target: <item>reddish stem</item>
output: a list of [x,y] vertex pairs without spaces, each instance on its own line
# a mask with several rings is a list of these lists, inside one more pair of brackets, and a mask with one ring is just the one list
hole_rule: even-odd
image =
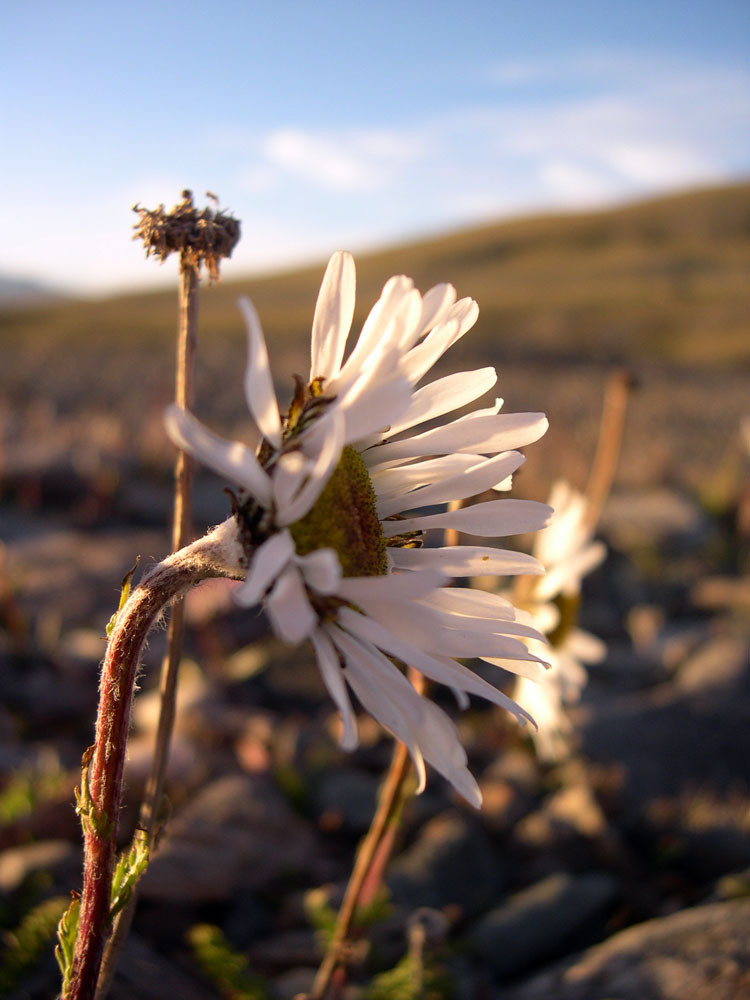
[[110,931],[111,884],[115,861],[123,774],[132,701],[142,649],[152,625],[169,602],[203,579],[220,576],[242,577],[241,568],[231,549],[232,521],[170,557],[154,569],[133,593],[119,613],[109,641],[102,669],[95,741],[87,765],[85,757],[82,779],[89,787],[82,790],[84,837],[84,872],[78,931],[70,983],[63,1000],[93,1000],[105,944]]

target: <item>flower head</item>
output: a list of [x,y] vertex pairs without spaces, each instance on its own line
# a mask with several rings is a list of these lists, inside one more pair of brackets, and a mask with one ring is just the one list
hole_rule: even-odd
[[262,436],[258,451],[216,436],[187,412],[172,406],[167,412],[167,429],[174,442],[241,488],[236,516],[247,556],[247,576],[236,597],[246,607],[262,603],[278,636],[290,643],[311,640],[324,682],[342,717],[342,746],[354,748],[358,730],[348,691],[410,751],[423,788],[427,760],[471,803],[482,801],[453,722],[440,708],[418,693],[394,660],[452,688],[462,706],[473,693],[511,711],[521,722],[530,717],[509,698],[456,659],[478,656],[513,671],[540,672],[540,665],[521,640],[541,634],[517,619],[511,602],[500,596],[447,585],[451,578],[543,572],[536,558],[490,545],[422,547],[425,531],[452,528],[480,537],[494,538],[538,529],[545,524],[551,511],[545,504],[498,498],[456,510],[423,513],[421,509],[466,500],[492,488],[505,489],[524,458],[516,449],[537,440],[548,427],[544,414],[500,414],[501,402],[456,418],[445,416],[475,401],[496,384],[494,368],[456,373],[419,385],[436,361],[474,325],[479,309],[472,299],[457,300],[454,287],[442,283],[422,296],[404,275],[389,279],[347,358],[343,360],[355,305],[355,268],[351,255],[339,252],[330,258],[313,319],[310,374],[307,383],[298,378],[290,408],[282,418],[273,386],[265,341],[255,309],[246,298],[239,303],[247,323],[249,356],[244,385],[249,410]]
[[548,638],[549,644],[541,647],[537,640],[528,640],[529,650],[543,655],[550,666],[538,679],[518,678],[513,695],[532,712],[537,723],[534,738],[539,758],[547,762],[560,761],[569,753],[573,729],[565,707],[577,702],[588,678],[585,664],[599,662],[607,652],[604,644],[597,637],[576,627],[582,579],[602,562],[606,555],[604,543],[592,540],[593,528],[589,521],[589,506],[586,497],[562,480],[553,485],[549,500],[556,513],[550,525],[536,536],[533,554],[546,567],[547,573],[535,581],[527,604],[533,624]]

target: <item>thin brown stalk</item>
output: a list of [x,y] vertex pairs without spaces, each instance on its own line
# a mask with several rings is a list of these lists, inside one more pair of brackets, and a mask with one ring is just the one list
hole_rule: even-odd
[[[150,844],[156,831],[176,713],[176,691],[183,646],[185,625],[184,598],[178,597],[172,604],[167,633],[167,650],[162,665],[160,679],[160,707],[153,760],[139,816],[139,827],[145,830]],[[197,334],[199,274],[195,263],[191,263],[183,253],[180,274],[178,327],[176,360],[175,403],[183,409],[192,409],[194,394],[194,375]],[[177,552],[188,543],[191,533],[191,494],[194,463],[190,455],[178,449],[174,472],[175,488],[173,510],[172,549]],[[121,950],[131,924],[137,898],[134,892],[128,903],[119,914],[105,953],[96,1000],[104,1000],[109,991]]]
[[110,906],[122,788],[122,780],[135,680],[144,643],[152,626],[169,602],[203,579],[213,576],[240,576],[239,556],[230,561],[226,559],[227,539],[232,539],[233,524],[230,520],[205,537],[170,557],[154,569],[132,594],[118,614],[108,644],[101,675],[99,704],[94,745],[85,755],[79,804],[84,830],[84,875],[77,937],[71,977],[63,1000],[94,1000],[103,952],[110,925]]
[[593,530],[598,523],[603,509],[612,487],[621,447],[628,401],[633,384],[632,378],[628,372],[620,369],[611,373],[606,383],[602,416],[600,424],[598,443],[585,493],[588,503],[587,524]]
[[335,928],[309,995],[309,1000],[324,1000],[336,968],[345,962],[347,947],[354,923],[358,901],[379,846],[393,818],[401,797],[402,788],[410,767],[408,751],[402,743],[396,742],[390,766],[380,793],[378,805],[369,829],[359,846],[353,868],[337,918]]
[[[159,802],[162,794],[175,716],[176,687],[184,637],[184,603],[181,598],[173,604],[170,616],[167,651],[162,666],[160,685],[160,713],[152,768],[140,814],[140,823],[151,837],[154,833]],[[183,263],[180,275],[178,336],[177,345],[175,402],[183,409],[193,409],[195,356],[197,341],[198,291],[199,278],[196,266]],[[174,552],[187,545],[191,534],[191,496],[193,472],[193,460],[186,452],[178,450],[175,466],[175,490],[173,514],[172,547]]]
[[[358,905],[367,898],[369,902],[373,898],[381,881],[395,841],[395,828],[403,801],[404,785],[410,771],[409,752],[403,743],[396,742],[389,769],[381,789],[375,814],[367,833],[359,845],[353,868],[337,918],[333,934],[309,995],[309,1000],[324,1000],[336,969],[345,965],[347,948],[352,932]],[[422,675],[410,669],[410,678],[418,693],[424,693],[426,682]]]

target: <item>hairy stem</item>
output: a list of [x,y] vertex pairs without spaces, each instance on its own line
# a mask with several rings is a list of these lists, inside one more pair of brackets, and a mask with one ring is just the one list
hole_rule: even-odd
[[85,756],[79,808],[84,826],[84,872],[78,932],[70,984],[63,1000],[94,1000],[104,947],[110,928],[110,903],[112,876],[115,862],[124,763],[134,687],[142,650],[150,629],[168,603],[202,580],[211,577],[242,578],[241,558],[234,521],[229,519],[208,535],[167,558],[150,572],[120,610],[109,640],[101,674],[99,703],[94,744]]

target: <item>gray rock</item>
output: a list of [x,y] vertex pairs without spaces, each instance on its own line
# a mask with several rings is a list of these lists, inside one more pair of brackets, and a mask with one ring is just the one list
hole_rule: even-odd
[[59,885],[70,887],[78,885],[81,875],[81,851],[79,847],[65,840],[45,840],[37,842],[9,848],[0,853],[0,891],[10,893],[18,889],[27,877],[37,871],[51,872]]
[[348,767],[338,767],[327,770],[320,776],[314,791],[314,806],[321,827],[327,831],[336,831],[340,830],[362,834],[368,830],[374,814],[377,800],[377,792],[382,780],[381,776],[371,774],[359,769]]
[[745,899],[696,907],[628,928],[583,954],[498,995],[497,1000],[621,1000],[738,1000],[750,994],[750,900]]
[[672,684],[618,698],[607,705],[600,703],[581,724],[583,755],[593,764],[614,767],[623,778],[619,804],[627,817],[647,811],[651,802],[675,800],[698,789],[710,789],[715,797],[734,795],[738,800],[750,802],[750,742],[746,739],[750,726],[750,699],[730,693],[720,701],[697,693],[684,696],[675,693]]
[[172,902],[207,902],[229,899],[237,893],[266,887],[282,874],[309,870],[315,855],[314,837],[306,823],[295,815],[275,785],[267,777],[235,775],[219,779],[206,786],[168,825],[164,838],[142,881],[141,896],[148,899]]
[[426,823],[416,841],[391,865],[387,882],[394,900],[411,909],[424,906],[439,909],[449,906],[458,907],[462,914],[473,915],[496,900],[506,884],[506,875],[500,853],[474,817],[451,811],[438,815]]
[[616,901],[618,890],[616,879],[605,873],[598,872],[577,876],[560,873],[549,877],[514,895],[507,902],[486,914],[474,927],[470,936],[471,943],[498,979],[509,979],[532,967],[557,956],[587,940],[601,936],[607,915]]
[[162,1000],[166,997],[182,1000],[214,1000],[217,993],[207,985],[203,986],[196,977],[188,975],[154,950],[139,936],[131,932],[127,937],[108,996],[109,1000]]
[[683,494],[663,487],[644,491],[621,493],[609,498],[601,520],[601,529],[618,550],[660,544],[668,540],[673,541],[677,540],[687,545],[701,544],[709,530],[709,521],[698,505]]

